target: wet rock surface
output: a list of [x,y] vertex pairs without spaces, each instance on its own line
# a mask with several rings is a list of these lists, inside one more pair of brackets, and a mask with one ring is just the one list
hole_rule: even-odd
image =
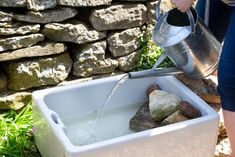
[[162,121],[162,125],[166,125],[173,124],[179,122],[185,121],[189,119],[188,117],[187,117],[183,114],[182,113],[180,110],[178,110],[166,118]]
[[153,84],[151,85],[147,88],[146,93],[148,95],[154,91],[155,90],[161,90],[160,86],[157,84]]
[[195,118],[200,117],[201,115],[200,111],[194,107],[188,102],[186,101],[182,101],[179,97],[174,94],[172,94],[162,90],[160,90],[160,86],[157,84],[152,84],[147,88],[146,92],[149,96],[149,102],[141,106],[137,112],[131,119],[129,123],[129,128],[133,131],[141,131],[162,126],[184,121]]
[[147,130],[153,128],[160,127],[161,125],[161,123],[155,121],[151,118],[149,110],[148,103],[147,103],[143,105],[139,108],[138,112],[133,116],[134,117],[130,120],[129,124],[129,128],[133,131],[137,131],[136,132]]
[[201,115],[200,111],[187,102],[186,101],[182,101],[179,105],[178,108],[181,113],[185,116],[191,119],[194,118],[200,117]]

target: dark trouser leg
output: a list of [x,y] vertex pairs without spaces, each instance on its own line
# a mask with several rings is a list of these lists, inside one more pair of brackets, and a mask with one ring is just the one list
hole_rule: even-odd
[[[209,23],[209,27],[212,32],[221,43],[223,42],[224,37],[226,33],[227,28],[229,21],[229,16],[231,9],[232,8],[225,4],[220,0],[210,0],[210,4]],[[204,19],[205,8],[205,4],[206,0],[198,0],[198,2],[196,6],[196,10],[197,10],[199,16],[203,19]]]
[[223,49],[220,60],[219,64],[218,73],[218,91],[220,95],[221,99],[221,105],[223,109],[223,112],[226,130],[231,144],[232,152],[232,157],[235,157],[235,7],[233,7],[231,12],[230,21],[227,32],[225,38]]

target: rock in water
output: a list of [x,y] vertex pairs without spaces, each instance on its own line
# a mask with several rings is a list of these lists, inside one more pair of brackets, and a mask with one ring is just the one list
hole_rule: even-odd
[[151,85],[147,88],[146,93],[148,95],[155,90],[161,90],[160,86],[157,84],[153,84]]
[[147,130],[153,128],[155,128],[161,126],[160,123],[158,123],[151,119],[151,116],[150,116],[148,104],[147,103],[143,105],[139,108],[139,109],[137,113],[132,117],[129,123],[129,127],[132,131],[136,131],[137,132]]
[[179,105],[178,107],[180,111],[181,111],[183,115],[191,119],[196,118],[201,116],[201,114],[199,110],[192,106],[189,102],[185,101],[182,101]]
[[181,98],[176,95],[169,93],[165,91],[160,90],[156,90],[151,93],[150,92],[149,99],[149,107],[151,118],[156,121],[161,121],[176,111],[179,104],[180,104],[181,100]]
[[177,111],[172,114],[162,121],[162,125],[166,125],[173,124],[175,123],[184,121],[190,119],[188,118],[182,114],[178,109]]

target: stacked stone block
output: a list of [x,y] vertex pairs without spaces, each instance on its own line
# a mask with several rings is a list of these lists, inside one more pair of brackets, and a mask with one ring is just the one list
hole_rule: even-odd
[[140,40],[143,33],[142,27],[148,23],[153,21],[155,7],[157,0],[152,1],[142,0],[52,0],[0,0],[0,91],[8,91],[21,92],[50,85],[54,86],[70,78],[76,78],[74,79],[106,74],[114,72],[126,72],[135,68],[138,64],[140,56],[141,42]]

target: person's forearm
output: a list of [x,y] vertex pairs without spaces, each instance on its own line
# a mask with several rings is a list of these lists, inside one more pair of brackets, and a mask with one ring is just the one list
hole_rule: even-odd
[[171,0],[171,3],[174,5],[176,5],[174,6],[182,12],[186,12],[192,5],[195,0]]

